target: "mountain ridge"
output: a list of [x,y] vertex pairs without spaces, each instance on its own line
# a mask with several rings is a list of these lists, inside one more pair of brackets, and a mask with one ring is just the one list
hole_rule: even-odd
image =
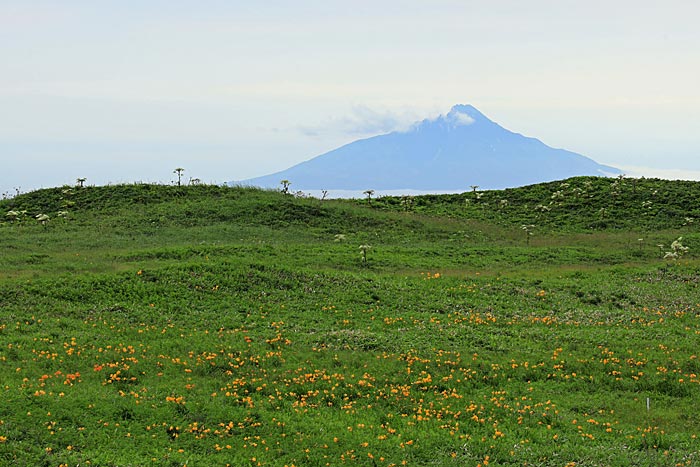
[[472,105],[457,104],[449,112],[434,119],[424,119],[405,131],[397,131],[357,140],[276,173],[237,182],[241,184],[265,187],[278,187],[281,180],[290,180],[294,189],[307,190],[321,189],[348,190],[376,189],[381,190],[411,189],[418,190],[462,190],[473,184],[489,189],[501,189],[585,175],[601,176],[621,174],[618,169],[600,164],[581,154],[548,146],[541,141],[509,130],[492,121]]

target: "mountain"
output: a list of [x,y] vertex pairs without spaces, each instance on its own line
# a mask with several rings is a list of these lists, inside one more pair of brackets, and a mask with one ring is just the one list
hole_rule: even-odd
[[427,119],[417,123],[409,131],[397,131],[353,142],[277,173],[239,182],[240,184],[264,187],[279,187],[281,180],[289,180],[295,190],[367,190],[395,190],[410,189],[414,190],[467,191],[472,184],[485,189],[497,189],[520,186],[584,175],[604,176],[621,174],[618,169],[599,164],[587,157],[573,152],[549,147],[540,141],[508,130],[493,122],[471,105],[455,105],[447,114],[431,120]]

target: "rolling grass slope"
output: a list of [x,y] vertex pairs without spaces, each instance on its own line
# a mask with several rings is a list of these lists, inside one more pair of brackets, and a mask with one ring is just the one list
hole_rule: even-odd
[[[512,190],[371,201],[318,201],[247,188],[128,185],[40,190],[0,202],[0,212],[16,211],[0,224],[0,465],[60,466],[198,465],[429,465],[662,466],[699,465],[697,404],[700,400],[700,302],[696,216],[700,194],[697,184],[651,180],[579,178]],[[676,260],[662,258],[678,237],[690,249]],[[44,226],[35,219],[40,213],[51,217]],[[371,245],[364,263],[359,245]],[[529,236],[520,226],[534,225]]]
[[605,230],[620,230],[653,231],[681,227],[687,224],[687,218],[698,218],[700,214],[700,184],[692,181],[672,181],[656,179],[577,177],[570,179],[505,190],[483,191],[476,190],[454,195],[423,196],[410,199],[395,197],[384,197],[374,203],[375,207],[387,210],[408,210],[452,217],[479,219],[504,225],[533,224],[548,231],[563,231],[567,232]]

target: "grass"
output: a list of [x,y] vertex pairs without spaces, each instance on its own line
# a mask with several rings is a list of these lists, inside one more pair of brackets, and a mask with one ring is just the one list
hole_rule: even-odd
[[[617,180],[584,178],[490,193],[465,204],[472,194],[417,197],[409,205],[391,197],[365,201],[318,201],[243,187],[128,185],[40,190],[0,202],[0,212],[27,211],[19,220],[0,223],[0,366],[0,465],[54,466],[213,465],[368,465],[690,466],[699,464],[697,404],[700,400],[698,236],[693,221],[700,194],[697,184],[624,179],[620,196],[601,195]],[[563,184],[593,193],[532,214],[532,205],[547,203]],[[690,251],[678,261],[662,260],[665,245],[682,236]],[[655,215],[641,217],[641,199],[656,191]],[[600,222],[602,204],[615,216],[615,222]],[[32,218],[43,212],[52,218],[45,227]],[[538,225],[528,241],[520,225]],[[363,263],[358,246],[372,245]]]

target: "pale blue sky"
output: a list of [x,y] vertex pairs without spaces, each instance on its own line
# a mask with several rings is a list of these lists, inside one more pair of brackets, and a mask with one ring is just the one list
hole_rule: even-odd
[[454,103],[472,104],[503,127],[619,167],[633,175],[667,175],[673,178],[700,178],[700,27],[700,3],[692,0],[642,1],[493,0],[371,1],[193,1],[163,0],[79,1],[0,0],[0,162],[0,194],[19,186],[24,190],[73,183],[77,177],[87,177],[89,183],[174,180],[173,168],[185,167],[185,175],[216,183],[247,178],[278,171],[359,138],[403,128],[418,120],[447,112]]

